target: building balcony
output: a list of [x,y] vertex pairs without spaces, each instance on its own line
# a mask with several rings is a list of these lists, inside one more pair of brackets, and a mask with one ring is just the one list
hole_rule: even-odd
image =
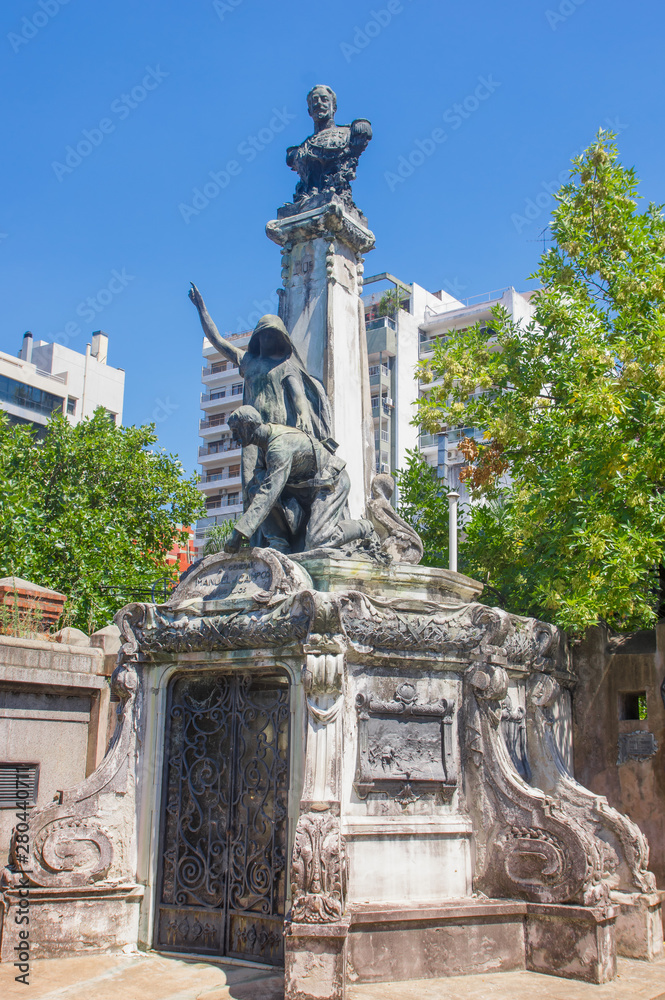
[[212,444],[199,447],[198,454],[199,461],[201,465],[209,466],[211,462],[218,460],[219,456],[240,457],[241,449],[240,445],[232,441],[227,444],[217,447]]
[[202,381],[205,385],[219,385],[232,380],[241,380],[238,368],[229,364],[225,369],[220,368],[216,365],[202,367],[202,371],[201,375]]
[[200,406],[208,413],[213,413],[217,410],[227,408],[231,398],[235,399],[237,397],[231,397],[230,390],[226,391],[228,387],[221,387],[223,388],[206,393],[201,393],[200,398]]
[[366,323],[366,330],[371,331],[381,329],[386,327],[392,330],[396,330],[397,327],[394,319],[388,316],[381,316]]
[[237,497],[234,496],[230,498],[226,496],[221,496],[206,500],[206,511],[214,511],[222,508],[232,510],[242,511],[242,499],[239,493]]
[[199,425],[199,434],[204,438],[212,436],[216,433],[230,430],[229,429],[225,415],[223,420],[213,417],[200,420]]
[[242,504],[240,503],[233,507],[224,508],[223,512],[202,518],[197,521],[195,537],[197,542],[201,543],[206,537],[209,529],[214,526],[229,520],[235,520],[242,511]]
[[237,485],[240,488],[241,478],[240,472],[230,475],[228,469],[222,472],[207,474],[203,474],[198,485],[199,490],[208,495],[216,493],[219,489],[221,484],[228,484],[229,487]]

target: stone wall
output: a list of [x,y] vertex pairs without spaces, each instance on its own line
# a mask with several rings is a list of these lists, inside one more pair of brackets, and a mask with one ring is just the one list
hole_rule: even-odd
[[[35,764],[39,767],[36,806],[43,809],[58,793],[77,784],[94,771],[103,758],[107,744],[110,709],[109,664],[103,647],[88,645],[70,645],[54,641],[0,636],[0,764]],[[0,864],[6,864],[16,810],[14,804],[0,808]]]
[[[579,781],[597,794],[606,796],[610,803],[637,823],[647,837],[650,847],[650,868],[656,876],[659,887],[665,888],[665,709],[661,695],[661,683],[665,675],[665,622],[654,630],[638,632],[626,637],[612,637],[603,626],[590,629],[584,641],[575,647],[573,653],[575,671],[579,679],[573,698],[574,750],[574,774]],[[646,718],[638,719],[640,694],[646,697]]]

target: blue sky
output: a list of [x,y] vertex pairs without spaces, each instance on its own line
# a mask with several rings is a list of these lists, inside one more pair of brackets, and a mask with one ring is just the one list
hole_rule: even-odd
[[[186,292],[191,279],[199,285],[221,330],[236,331],[257,311],[276,311],[275,290],[280,282],[280,254],[263,232],[279,204],[291,198],[296,177],[284,164],[285,148],[302,140],[311,130],[304,97],[313,83],[328,83],[338,92],[338,122],[368,117],[375,136],[361,161],[354,195],[377,237],[376,248],[366,260],[366,274],[390,271],[403,279],[464,297],[510,284],[525,289],[543,243],[537,240],[549,217],[547,190],[555,189],[573,154],[587,146],[600,126],[618,129],[622,161],[636,167],[646,199],[665,202],[665,104],[663,100],[663,7],[655,2],[628,4],[614,0],[467,0],[466,4],[417,0],[317,3],[294,0],[96,0],[6,0],[0,13],[0,72],[6,149],[0,198],[0,350],[16,353],[26,328],[45,340],[68,330],[68,345],[80,351],[94,329],[110,334],[109,362],[126,369],[125,424],[156,420],[160,444],[195,470],[202,334]],[[185,209],[212,172],[227,185],[194,215]],[[423,150],[411,175],[395,180],[414,150]],[[437,145],[430,138],[436,128],[446,135]],[[83,140],[84,157],[68,154]]]

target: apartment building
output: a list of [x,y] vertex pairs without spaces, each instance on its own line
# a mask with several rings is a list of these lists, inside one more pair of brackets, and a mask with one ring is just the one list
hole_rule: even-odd
[[[198,454],[200,469],[199,487],[204,494],[208,516],[198,521],[196,527],[196,546],[199,553],[210,527],[229,519],[234,520],[242,511],[242,496],[240,463],[241,449],[233,440],[227,420],[230,414],[243,402],[243,380],[236,366],[226,360],[204,337],[203,344],[202,392],[200,397],[201,413],[198,432],[202,440]],[[246,348],[252,331],[237,334],[225,334],[226,339],[232,341],[237,347]]]
[[34,339],[32,333],[26,332],[17,357],[0,351],[0,408],[7,413],[11,422],[30,424],[42,431],[53,412],[61,411],[72,424],[92,415],[100,405],[107,411],[118,425],[122,423],[125,371],[108,365],[108,335],[98,330],[93,335],[83,354],[57,343]]

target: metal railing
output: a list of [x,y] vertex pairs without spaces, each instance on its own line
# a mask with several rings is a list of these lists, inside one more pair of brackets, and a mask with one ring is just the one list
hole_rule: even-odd
[[223,471],[225,472],[209,474],[201,478],[201,483],[208,483],[233,479],[240,479],[240,471],[231,473],[227,470]]
[[[238,367],[228,362],[225,368],[219,368],[215,365],[209,366],[204,366],[202,369],[202,378],[208,377],[212,375],[224,375],[238,372]],[[217,370],[213,370],[214,367]]]
[[232,499],[226,498],[228,497],[217,498],[213,500],[206,501],[206,510],[211,510],[226,507],[234,507],[242,504],[241,498],[239,497]]
[[366,330],[369,331],[379,329],[383,327],[387,327],[393,330],[396,330],[396,323],[394,319],[388,316],[384,316],[373,319],[366,323]]
[[213,417],[200,420],[200,430],[210,429],[209,428],[225,426],[227,422],[226,419],[226,415],[223,415],[223,419]]
[[230,441],[230,442],[218,447],[213,447],[214,442],[210,445],[206,445],[199,447],[198,453],[199,457],[216,454],[221,454],[233,451],[240,451],[240,444]]

